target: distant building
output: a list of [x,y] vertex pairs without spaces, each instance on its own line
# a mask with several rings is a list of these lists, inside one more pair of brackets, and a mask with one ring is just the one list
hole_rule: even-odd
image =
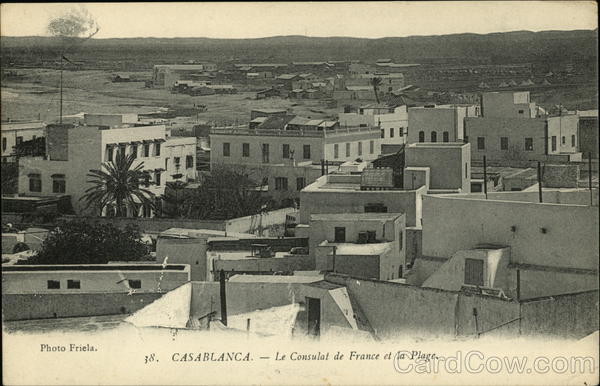
[[295,129],[292,120],[287,122],[286,129],[259,129],[269,121],[263,123],[255,130],[236,129],[232,130],[213,129],[210,136],[211,148],[211,165],[219,164],[242,165],[255,171],[255,179],[266,182],[270,194],[279,199],[293,199],[298,197],[299,191],[323,173],[321,162],[327,161],[332,169],[345,161],[359,159],[368,160],[377,158],[379,151],[379,130],[368,128],[341,128],[337,129],[326,121],[320,120],[301,121],[301,128]]
[[343,113],[339,113],[338,117],[341,127],[348,126],[357,126],[378,127],[381,131],[381,144],[404,144],[408,128],[408,116],[406,106],[394,106],[370,104],[359,107],[357,112]]
[[461,142],[464,138],[464,117],[478,116],[478,110],[477,106],[468,105],[464,106],[460,105],[436,105],[432,104],[419,107],[408,107],[408,138],[407,143],[430,142]]
[[161,65],[155,65],[153,69],[152,81],[155,87],[162,87],[167,89],[171,89],[177,80],[189,79],[192,76],[209,72],[216,72],[216,65],[209,63],[205,63],[203,64],[183,64]]
[[534,118],[539,117],[541,112],[535,103],[530,101],[530,91],[524,91],[516,92],[508,91],[501,92],[485,92],[481,94],[481,116],[484,118]]
[[499,163],[538,161],[562,162],[579,161],[582,155],[578,148],[579,143],[578,138],[579,117],[575,114],[547,116],[532,118],[506,117],[465,117],[465,140],[472,143],[471,151],[473,160],[481,161],[485,155],[488,161]]
[[250,119],[253,120],[256,118],[263,117],[267,117],[281,115],[286,115],[288,110],[284,109],[275,109],[263,108],[261,109],[252,109],[250,115]]

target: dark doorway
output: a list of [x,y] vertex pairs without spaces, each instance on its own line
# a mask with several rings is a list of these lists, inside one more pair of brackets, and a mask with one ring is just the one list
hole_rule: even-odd
[[482,286],[484,285],[484,280],[483,275],[484,265],[482,260],[475,259],[471,259],[467,258],[465,261],[465,278],[464,283],[469,285]]
[[306,299],[308,311],[308,335],[315,336],[320,336],[320,299],[316,298],[311,298],[307,297]]
[[342,243],[346,242],[346,240],[345,227],[335,227],[335,242],[338,243]]

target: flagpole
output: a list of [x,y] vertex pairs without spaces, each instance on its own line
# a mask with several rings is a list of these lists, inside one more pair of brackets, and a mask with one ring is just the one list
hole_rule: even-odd
[[60,95],[59,110],[60,108],[59,124],[62,124],[63,112],[63,58],[64,54],[61,54],[60,63]]

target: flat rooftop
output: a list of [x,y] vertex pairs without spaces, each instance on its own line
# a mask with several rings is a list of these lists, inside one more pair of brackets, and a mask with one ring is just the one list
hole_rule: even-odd
[[318,282],[324,280],[324,274],[314,275],[244,275],[238,274],[229,278],[230,283],[231,282],[258,283],[309,283]]
[[399,213],[333,213],[331,214],[311,214],[311,220],[320,221],[350,221],[373,220],[386,221],[391,220],[395,220],[403,215]]
[[228,240],[228,239],[251,238],[255,238],[258,236],[251,234],[244,233],[228,232],[219,230],[203,229],[177,228],[170,228],[158,234],[161,236],[169,236],[181,238],[218,238]]
[[[363,244],[353,243],[337,243],[325,241],[318,246],[336,246],[336,255],[353,255],[374,256],[378,256],[382,254],[392,248],[392,242],[367,243]],[[333,256],[333,249],[328,254]]]

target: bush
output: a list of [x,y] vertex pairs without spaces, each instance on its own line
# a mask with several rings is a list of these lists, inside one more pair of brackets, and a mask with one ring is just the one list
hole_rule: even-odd
[[51,231],[43,243],[41,251],[35,256],[28,260],[27,264],[104,264],[110,261],[135,261],[142,260],[149,252],[149,246],[141,240],[140,230],[134,225],[127,225],[124,229],[120,229],[110,224],[90,224],[85,221],[74,221],[64,222]]

